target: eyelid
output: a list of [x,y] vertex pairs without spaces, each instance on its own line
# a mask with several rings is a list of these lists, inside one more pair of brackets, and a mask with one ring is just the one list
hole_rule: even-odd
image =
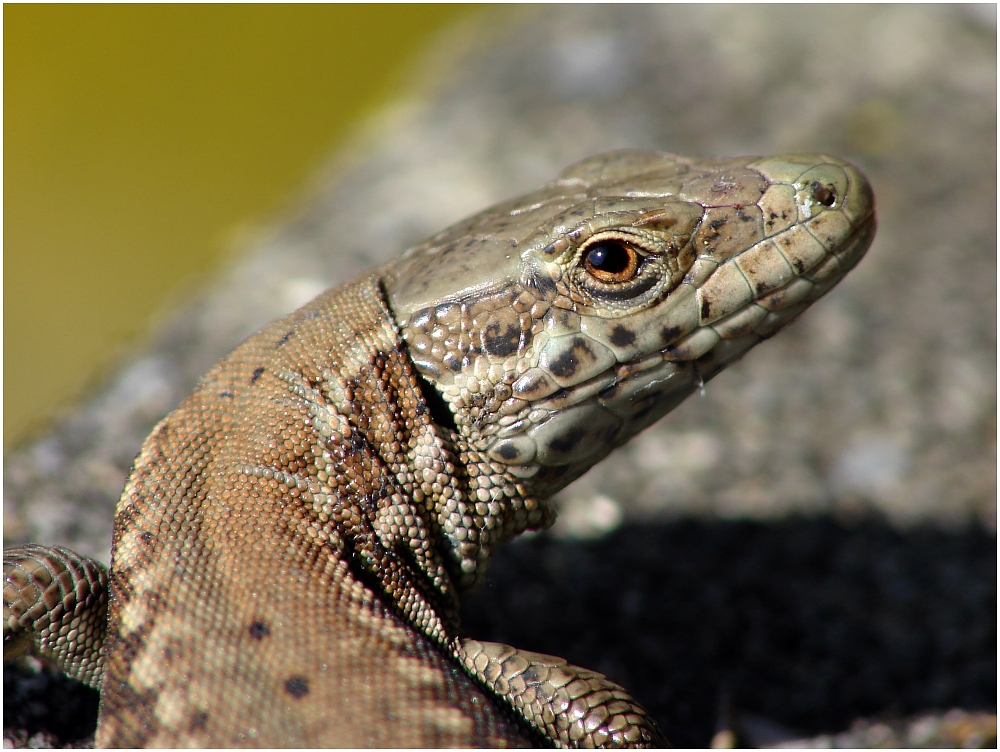
[[623,231],[602,231],[588,238],[578,246],[577,256],[579,260],[583,258],[592,246],[605,242],[619,242],[628,246],[637,252],[644,258],[648,258],[655,253],[643,245],[641,239],[634,235]]

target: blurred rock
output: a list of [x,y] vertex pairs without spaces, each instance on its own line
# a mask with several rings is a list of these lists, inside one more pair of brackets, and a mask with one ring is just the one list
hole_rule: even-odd
[[995,714],[983,713],[968,713],[957,709],[942,713],[921,715],[915,718],[891,722],[860,720],[852,724],[850,731],[832,735],[824,735],[811,739],[799,739],[776,745],[777,748],[960,748],[968,749],[985,748],[997,748],[997,719]]

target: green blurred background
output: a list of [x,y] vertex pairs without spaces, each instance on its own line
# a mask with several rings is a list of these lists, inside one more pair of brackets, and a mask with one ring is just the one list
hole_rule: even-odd
[[399,89],[406,71],[442,27],[478,11],[463,5],[4,5],[4,447],[22,443],[93,384],[127,344],[147,328],[149,318],[174,293],[220,263],[237,230],[273,214],[360,119]]

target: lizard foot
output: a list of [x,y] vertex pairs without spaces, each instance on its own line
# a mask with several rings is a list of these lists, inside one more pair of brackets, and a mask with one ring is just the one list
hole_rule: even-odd
[[458,658],[467,669],[497,695],[503,698],[532,725],[560,748],[647,748],[668,746],[651,718],[625,690],[599,673],[569,664],[564,659],[516,649],[503,644],[464,639],[460,643]]

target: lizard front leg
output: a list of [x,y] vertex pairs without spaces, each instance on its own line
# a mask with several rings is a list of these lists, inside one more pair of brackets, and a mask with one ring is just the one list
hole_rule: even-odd
[[458,656],[465,668],[524,717],[531,724],[559,747],[576,748],[650,748],[667,746],[666,741],[644,709],[622,688],[599,673],[569,664],[565,659],[517,649],[503,644],[464,639],[459,644]]
[[34,653],[51,659],[69,676],[97,689],[101,686],[103,670],[101,651],[107,627],[108,573],[103,564],[61,547],[50,547],[28,544],[4,551],[3,625],[4,661],[26,654]]

